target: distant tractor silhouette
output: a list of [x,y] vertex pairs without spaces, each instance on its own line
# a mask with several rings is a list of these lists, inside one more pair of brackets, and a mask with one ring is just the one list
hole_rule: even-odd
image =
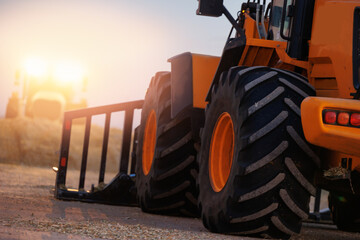
[[13,92],[8,102],[5,117],[8,118],[12,118],[20,116],[24,116],[35,118],[44,118],[52,120],[61,120],[65,111],[87,107],[87,102],[83,97],[79,102],[75,102],[76,97],[86,90],[86,80],[81,69],[76,69],[76,66],[68,65],[62,65],[51,72],[47,72],[45,64],[37,59],[30,59],[26,64],[23,72],[17,71],[15,84],[19,90]]

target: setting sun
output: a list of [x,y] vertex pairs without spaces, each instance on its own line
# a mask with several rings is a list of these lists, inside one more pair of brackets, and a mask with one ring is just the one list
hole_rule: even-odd
[[55,80],[58,84],[67,84],[71,83],[73,84],[81,82],[85,76],[85,71],[83,66],[79,63],[75,61],[69,61],[71,60],[63,61],[59,61],[55,63],[52,63],[43,59],[39,57],[31,57],[26,59],[24,66],[24,70],[27,76],[35,78],[39,80],[46,78],[49,80],[51,79]]
[[[192,1],[185,4],[181,1],[126,1],[122,0],[100,1],[45,1],[41,0],[25,1],[16,1],[6,0],[1,3],[0,13],[1,50],[0,61],[0,117],[5,115],[6,105],[14,89],[15,72],[23,81],[25,77],[33,78],[38,82],[52,80],[60,86],[77,84],[81,85],[84,78],[88,79],[84,96],[88,101],[90,106],[95,106],[144,98],[149,83],[155,72],[170,70],[170,65],[166,60],[171,57],[187,51],[216,55],[221,52],[225,39],[221,37],[210,37],[216,35],[223,36],[228,34],[228,23],[224,20],[220,22],[205,22],[211,19],[197,17],[194,12],[197,7],[197,1]],[[24,57],[32,57],[24,63]],[[219,29],[214,32],[213,28]]]

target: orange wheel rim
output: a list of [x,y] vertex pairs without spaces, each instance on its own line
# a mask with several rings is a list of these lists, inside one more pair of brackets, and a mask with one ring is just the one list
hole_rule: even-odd
[[142,158],[142,165],[143,171],[145,175],[148,175],[150,171],[154,155],[155,150],[156,136],[157,124],[156,119],[156,115],[154,110],[152,110],[148,116],[146,123],[143,141]]
[[209,172],[210,180],[212,187],[215,192],[220,192],[224,187],[229,177],[232,164],[233,155],[234,151],[234,141],[235,137],[233,123],[230,114],[224,111],[218,119],[216,123],[214,128],[210,145],[209,168]]

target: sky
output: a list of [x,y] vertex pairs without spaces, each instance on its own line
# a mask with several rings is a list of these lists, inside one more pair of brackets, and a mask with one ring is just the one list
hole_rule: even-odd
[[[173,56],[186,52],[190,52],[220,56],[231,26],[224,16],[217,18],[197,16],[196,12],[198,0],[58,0],[0,0],[0,117],[4,117],[7,102],[14,88],[15,71],[23,71],[24,60],[33,56],[41,58],[51,64],[63,60],[68,60],[80,63],[84,67],[88,81],[87,90],[85,94],[89,106],[96,106],[134,100],[143,99],[152,76],[158,71],[170,71],[170,64],[166,61]],[[243,1],[237,0],[225,0],[225,5],[231,13],[235,16]]]

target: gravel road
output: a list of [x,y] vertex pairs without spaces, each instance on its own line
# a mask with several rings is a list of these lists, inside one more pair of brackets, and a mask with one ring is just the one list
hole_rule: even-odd
[[[211,233],[206,230],[199,219],[183,218],[155,215],[142,213],[139,208],[83,203],[56,200],[52,195],[55,179],[55,173],[50,169],[14,165],[0,164],[0,239],[251,239],[249,238],[216,234]],[[293,240],[307,239],[311,240],[360,239],[360,234],[349,233],[338,231],[334,225],[320,225],[305,224],[300,235],[292,236]]]

